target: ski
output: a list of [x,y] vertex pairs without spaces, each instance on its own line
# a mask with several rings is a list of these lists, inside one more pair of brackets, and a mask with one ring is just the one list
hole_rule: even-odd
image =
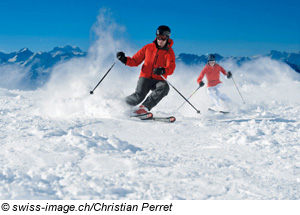
[[176,121],[176,118],[174,116],[166,117],[155,117],[155,116],[149,119],[150,120],[151,120],[163,122],[172,123]]
[[209,108],[207,109],[213,112],[225,114],[231,113],[227,111],[219,111]]
[[152,113],[149,112],[149,113],[138,115],[134,115],[130,117],[138,118],[142,120],[150,120],[163,122],[172,123],[176,121],[176,118],[174,116],[164,117],[154,117]]

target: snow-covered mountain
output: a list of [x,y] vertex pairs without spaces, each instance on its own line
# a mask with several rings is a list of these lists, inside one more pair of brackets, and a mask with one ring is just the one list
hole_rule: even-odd
[[52,66],[56,63],[62,60],[65,60],[70,59],[74,57],[81,57],[86,55],[86,52],[84,52],[79,48],[68,45],[64,47],[56,47],[52,50],[48,52],[39,52],[35,53],[31,52],[28,48],[24,48],[20,50],[17,52],[13,52],[8,54],[1,52],[0,53],[0,63],[1,65],[12,64],[16,64],[27,67],[29,66],[33,67],[36,64],[42,66],[46,69]]
[[46,83],[50,76],[53,66],[60,62],[72,59],[73,58],[86,56],[86,52],[84,52],[79,48],[68,45],[64,47],[56,47],[52,50],[48,52],[40,52],[32,53],[28,48],[24,48],[17,52],[14,52],[7,54],[0,52],[0,65],[3,66],[13,66],[11,65],[18,66],[21,70],[23,69],[27,71],[27,80],[30,81],[30,85],[34,88],[39,87]]
[[271,58],[272,59],[278,60],[282,61],[286,63],[290,66],[296,71],[300,73],[300,52],[298,53],[294,53],[280,52],[273,50],[267,55],[267,56]]
[[[53,66],[61,62],[72,59],[72,58],[83,57],[87,55],[87,53],[83,51],[78,47],[68,45],[64,47],[56,47],[52,50],[48,52],[40,52],[32,53],[28,48],[24,48],[17,52],[13,52],[7,54],[0,52],[0,66],[16,66],[21,72],[27,74],[22,74],[25,82],[28,82],[27,88],[32,89],[43,86],[49,79],[52,71]],[[242,64],[261,57],[269,57],[272,59],[284,62],[294,69],[295,71],[300,72],[300,53],[294,53],[280,52],[272,50],[269,54],[262,56],[256,56],[252,58],[246,57],[224,57],[219,54],[215,53],[216,60],[222,62],[230,60],[234,62],[238,65],[242,65]],[[207,55],[197,55],[193,54],[181,53],[176,58],[177,63],[182,63],[186,65],[196,65],[205,64],[207,61]]]
[[[203,64],[207,63],[207,55],[200,55],[200,56],[193,54],[189,54],[181,53],[176,57],[176,61],[184,63],[188,65],[194,65]],[[215,53],[214,54],[216,58],[216,61],[228,60],[229,59],[234,60],[237,64],[241,65],[243,63],[251,60],[251,58],[243,57],[224,57],[219,54]]]
[[266,56],[268,56],[272,59],[284,61],[291,63],[289,64],[300,65],[300,52],[298,53],[293,53],[281,52],[273,50]]
[[[290,66],[296,71],[300,73],[300,52],[298,53],[293,53],[281,52],[272,50],[269,54],[264,55],[260,56],[255,56],[250,58],[248,57],[224,57],[216,53],[215,52],[216,59],[217,61],[221,61],[232,60],[239,65],[243,64],[243,63],[263,57],[268,57],[275,60],[281,61],[286,63]],[[179,54],[176,58],[177,62],[182,62],[188,65],[194,65],[205,64],[207,61],[207,55],[200,55],[200,56],[193,54],[189,54],[181,53],[183,54]]]

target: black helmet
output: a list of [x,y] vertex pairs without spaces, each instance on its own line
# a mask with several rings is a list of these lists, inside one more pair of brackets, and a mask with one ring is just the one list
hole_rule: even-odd
[[156,33],[156,35],[160,35],[170,37],[171,33],[171,31],[169,27],[164,25],[162,25],[158,27]]
[[208,56],[208,61],[215,61],[215,55],[211,54]]

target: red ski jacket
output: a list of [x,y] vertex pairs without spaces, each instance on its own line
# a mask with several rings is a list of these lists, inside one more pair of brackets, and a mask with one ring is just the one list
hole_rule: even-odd
[[165,47],[161,48],[157,47],[156,39],[151,44],[147,44],[132,57],[127,57],[127,60],[126,65],[133,67],[140,65],[144,60],[144,64],[142,65],[141,72],[139,77],[143,77],[151,79],[162,80],[164,79],[161,76],[153,74],[153,70],[156,68],[160,67],[164,67],[166,72],[163,76],[164,76],[166,79],[168,75],[172,75],[174,71],[176,66],[175,61],[175,55],[173,49],[171,48],[173,44],[173,40],[172,39],[168,39],[167,44]]
[[208,64],[206,64],[206,65],[202,71],[201,72],[197,80],[198,84],[201,82],[205,75],[206,75],[207,80],[208,82],[207,87],[212,87],[218,85],[219,83],[223,83],[220,80],[220,72],[221,72],[225,75],[227,75],[227,73],[221,65],[215,64],[213,67]]

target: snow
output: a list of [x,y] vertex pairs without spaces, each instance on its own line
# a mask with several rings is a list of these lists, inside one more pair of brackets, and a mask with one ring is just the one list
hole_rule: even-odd
[[[136,200],[143,199],[195,199],[199,200],[206,199],[300,199],[300,193],[300,111],[299,107],[300,75],[284,64],[264,57],[239,66],[230,61],[222,62],[225,69],[230,70],[246,102],[244,106],[232,80],[222,79],[223,85],[221,90],[231,98],[230,114],[211,113],[207,109],[211,104],[205,88],[201,88],[190,100],[201,111],[200,115],[186,103],[177,113],[176,110],[184,100],[171,88],[168,96],[152,110],[154,115],[176,115],[177,121],[171,124],[151,121],[142,121],[128,117],[130,110],[124,102],[124,97],[134,91],[140,68],[129,68],[118,62],[91,96],[89,93],[115,61],[115,53],[120,50],[131,56],[137,50],[126,47],[121,41],[115,39],[113,34],[118,28],[116,24],[103,25],[104,20],[100,16],[98,24],[93,27],[99,39],[91,46],[87,57],[68,61],[57,65],[49,82],[43,88],[33,91],[14,90],[4,87],[0,88],[0,199],[132,199]],[[167,79],[187,97],[198,87],[196,80],[203,66],[186,66],[178,63],[175,73]]]
[[60,51],[58,51],[50,54],[52,55],[50,56],[55,57],[62,54],[64,52]]
[[17,59],[17,55],[15,56],[14,57],[9,59],[8,62],[13,63],[14,61],[15,63]]
[[30,50],[28,48],[24,48],[19,51],[21,52],[26,52]]
[[[278,101],[264,106],[258,105],[248,105],[243,109],[229,115],[203,113],[199,116],[191,113],[192,117],[177,113],[177,121],[173,124],[150,122],[143,122],[125,117],[92,117],[84,115],[65,118],[61,117],[53,118],[37,114],[38,102],[41,98],[41,91],[27,92],[1,89],[1,134],[0,199],[7,199],[299,199],[300,166],[299,151],[299,119],[300,111],[297,104],[284,105]],[[97,111],[101,112],[101,105]],[[94,106],[91,111],[95,111]]]

